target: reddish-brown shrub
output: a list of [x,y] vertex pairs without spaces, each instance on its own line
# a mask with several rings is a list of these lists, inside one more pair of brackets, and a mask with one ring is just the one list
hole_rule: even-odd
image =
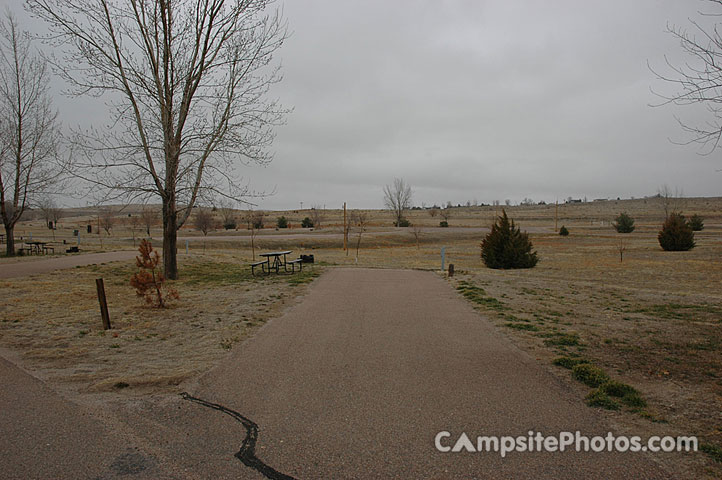
[[171,287],[164,284],[165,278],[158,268],[160,257],[157,251],[154,251],[151,244],[148,240],[143,239],[140,244],[139,248],[140,256],[136,257],[136,264],[139,269],[130,279],[131,286],[136,289],[137,295],[143,297],[148,304],[160,308],[165,308],[168,298],[177,299],[179,298],[177,291]]

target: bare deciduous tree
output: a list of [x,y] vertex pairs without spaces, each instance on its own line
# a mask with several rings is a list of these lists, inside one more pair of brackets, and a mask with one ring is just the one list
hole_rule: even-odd
[[31,203],[33,196],[43,195],[51,185],[57,181],[60,171],[56,162],[59,131],[57,113],[53,110],[48,92],[49,76],[46,63],[32,47],[29,37],[18,29],[18,23],[9,12],[0,24],[0,211],[7,239],[6,255],[15,255],[14,228]]
[[411,207],[412,199],[412,191],[410,186],[402,179],[398,178],[394,178],[393,185],[384,185],[384,203],[387,209],[392,211],[396,220],[396,226],[400,226],[404,217],[404,213]]
[[433,218],[437,216],[439,213],[439,208],[435,207],[433,207],[428,210],[429,215]]
[[210,230],[214,228],[215,222],[212,212],[208,209],[203,207],[199,207],[194,217],[193,225],[199,230],[206,236]]
[[452,208],[448,207],[440,211],[440,215],[444,220],[447,224],[452,215]]
[[53,211],[55,207],[55,203],[53,199],[47,196],[39,201],[37,205],[40,210],[46,226],[49,228],[54,228],[54,222],[52,227],[50,226],[53,221]]
[[206,246],[206,240],[205,238],[210,230],[214,228],[215,224],[215,220],[212,213],[209,209],[203,207],[199,207],[196,212],[194,218],[193,223],[196,228],[202,232],[204,236],[203,251],[205,254]]
[[287,38],[286,26],[278,11],[270,9],[273,0],[27,0],[30,11],[51,25],[47,40],[62,48],[65,55],[53,61],[61,75],[72,87],[75,94],[108,95],[111,103],[111,127],[103,131],[77,132],[75,141],[85,154],[77,164],[84,178],[100,188],[129,199],[159,196],[162,203],[164,272],[167,278],[176,279],[178,275],[176,251],[177,232],[188,219],[199,196],[241,198],[249,193],[233,172],[239,162],[268,163],[273,156],[267,151],[274,138],[273,127],[282,122],[285,112],[276,102],[267,100],[266,95],[272,85],[280,80],[278,67],[271,64],[273,55]]
[[323,213],[323,207],[319,205],[313,205],[310,212],[310,217],[312,222],[315,229],[322,229],[322,224],[325,219]]
[[54,231],[55,230],[57,230],[59,220],[63,217],[65,213],[63,209],[56,204],[55,204],[51,210],[51,218],[53,222]]
[[[722,138],[722,80],[722,69],[720,65],[720,56],[722,56],[722,30],[719,23],[707,27],[696,21],[691,20],[691,30],[677,26],[668,26],[667,31],[679,41],[682,51],[689,59],[681,65],[676,65],[665,58],[668,74],[649,67],[659,79],[672,85],[677,89],[674,93],[657,93],[663,100],[660,105],[672,104],[681,105],[703,104],[709,112],[709,119],[701,123],[691,123],[678,119],[682,129],[690,135],[690,140],[684,144],[699,143],[709,154],[718,147]],[[722,0],[707,0],[717,6],[717,12],[702,15],[709,18],[722,15]]]
[[46,196],[38,203],[38,207],[40,210],[45,221],[46,226],[52,230],[53,236],[53,240],[55,240],[55,230],[57,230],[57,221],[61,218],[63,213],[62,209],[58,207],[54,200],[50,197]]
[[352,228],[351,225],[356,225],[358,237],[357,235],[356,255],[355,260],[358,264],[360,246],[362,235],[365,231],[368,225],[368,217],[367,212],[357,211],[352,213],[351,217],[351,221],[349,223],[349,229]]
[[682,198],[683,194],[676,187],[673,193],[671,189],[668,185],[665,184],[657,189],[657,197],[659,198],[666,218],[673,214],[680,213],[682,208]]
[[250,232],[250,236],[252,252],[252,258],[255,262],[255,250],[256,246],[255,241],[258,229],[263,229],[263,219],[264,215],[263,212],[258,211],[248,210],[244,216],[244,218],[247,223],[247,227]]
[[145,228],[147,236],[151,239],[151,230],[157,223],[159,219],[158,211],[148,206],[144,206],[140,214],[141,222]]
[[136,231],[140,230],[142,223],[142,218],[138,215],[131,215],[128,219],[128,226],[131,231],[133,241],[133,245],[135,246],[136,238]]
[[416,224],[412,224],[412,227],[411,232],[415,239],[416,246],[418,251],[420,247],[419,242],[420,238],[423,233],[421,226]]
[[[116,218],[115,215],[110,208],[104,208],[99,212],[98,217],[98,223],[99,227],[106,231],[106,234],[110,236],[111,235],[111,231],[116,222]],[[100,229],[99,232],[100,235]]]
[[234,229],[238,226],[236,225],[237,219],[237,215],[236,211],[230,201],[225,200],[221,200],[219,204],[218,210],[221,216],[223,227],[226,229]]

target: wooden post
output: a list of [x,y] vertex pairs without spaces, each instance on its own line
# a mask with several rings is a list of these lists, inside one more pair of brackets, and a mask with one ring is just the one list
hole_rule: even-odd
[[453,277],[454,273],[454,264],[452,264],[450,263],[448,267],[448,275],[449,277]]
[[104,283],[102,278],[97,278],[96,283],[97,291],[100,307],[101,316],[104,330],[112,329],[111,327],[106,297],[104,287]]
[[343,224],[343,231],[344,247],[344,251],[347,251],[348,230],[347,227],[347,219],[346,202],[344,202],[343,207],[343,213],[344,217]]

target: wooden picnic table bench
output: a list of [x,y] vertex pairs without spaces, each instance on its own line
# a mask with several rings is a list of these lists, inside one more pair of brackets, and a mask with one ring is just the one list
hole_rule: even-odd
[[265,260],[264,260],[252,263],[250,265],[252,269],[252,275],[255,275],[255,268],[259,266],[261,266],[265,274],[265,270],[264,265],[268,264],[268,259],[267,259]]
[[39,255],[41,254],[45,254],[47,250],[46,249],[48,242],[38,241],[26,241],[25,244],[29,246],[30,253],[34,253]]
[[258,255],[266,259],[250,264],[252,270],[252,274],[255,275],[255,268],[260,266],[263,272],[267,275],[273,272],[280,274],[282,268],[285,273],[295,273],[296,269],[296,265],[298,265],[298,270],[302,271],[302,259],[287,260],[287,255],[293,252],[291,251],[279,251],[275,252],[269,252]]
[[298,259],[297,259],[286,262],[286,271],[288,271],[287,266],[291,264],[291,273],[295,273],[295,266],[298,265],[298,271],[302,271],[303,264],[303,260],[300,258]]

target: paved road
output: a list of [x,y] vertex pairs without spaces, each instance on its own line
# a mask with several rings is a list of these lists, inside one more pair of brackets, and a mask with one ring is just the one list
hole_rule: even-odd
[[[173,478],[252,479],[439,479],[510,478],[549,479],[669,478],[642,454],[512,453],[503,459],[493,453],[439,453],[433,445],[436,433],[449,430],[456,439],[463,431],[473,438],[480,435],[524,435],[530,430],[551,434],[579,430],[587,435],[605,434],[610,428],[578,396],[500,334],[441,279],[429,272],[355,269],[331,269],[319,279],[302,302],[261,329],[253,338],[237,346],[221,365],[187,387],[191,397],[145,397],[107,407],[116,411],[118,426],[78,424],[77,428],[89,432],[87,439],[105,438],[102,430],[133,432],[134,438],[112,441],[108,455],[97,454],[98,469],[107,475],[123,453],[119,445],[137,445],[140,464],[151,465],[159,478],[167,471]],[[6,419],[0,438],[22,435],[21,428]],[[31,414],[23,415],[33,431],[45,428],[47,437],[58,439]],[[14,401],[33,405],[39,394],[20,390]],[[57,451],[33,462],[43,461],[51,466],[62,460]],[[93,464],[94,453],[72,459],[78,465]],[[32,441],[10,451],[14,457],[31,450]],[[18,460],[4,460],[6,473]],[[0,378],[4,386],[23,379]],[[44,419],[46,409],[35,414]],[[91,474],[71,478],[96,478]],[[9,418],[14,410],[4,410]],[[74,430],[70,424],[62,432]]]
[[4,263],[0,264],[0,278],[11,278],[46,273],[61,269],[67,269],[87,265],[116,261],[129,260],[138,255],[137,251],[132,251],[121,251],[72,255],[31,260],[12,263]]
[[493,453],[439,453],[434,446],[434,437],[440,431],[478,435],[524,435],[530,430],[551,434],[579,430],[588,435],[605,434],[609,429],[581,399],[500,334],[451,289],[447,283],[430,272],[334,268],[319,279],[303,302],[262,329],[255,337],[236,348],[223,364],[205,376],[189,392],[207,404],[181,399],[176,407],[168,407],[145,424],[144,431],[158,432],[171,428],[179,432],[171,441],[166,433],[150,435],[151,442],[167,442],[167,448],[178,452],[177,461],[184,471],[203,472],[204,478],[345,479],[550,478],[558,479],[667,478],[648,458],[638,454],[514,453],[503,459]]
[[133,435],[112,427],[92,409],[82,407],[63,398],[39,380],[33,377],[4,358],[0,357],[0,440],[0,479],[107,479],[126,478],[130,475],[135,479],[158,479],[173,478],[163,472],[159,462],[145,449],[139,448]]

